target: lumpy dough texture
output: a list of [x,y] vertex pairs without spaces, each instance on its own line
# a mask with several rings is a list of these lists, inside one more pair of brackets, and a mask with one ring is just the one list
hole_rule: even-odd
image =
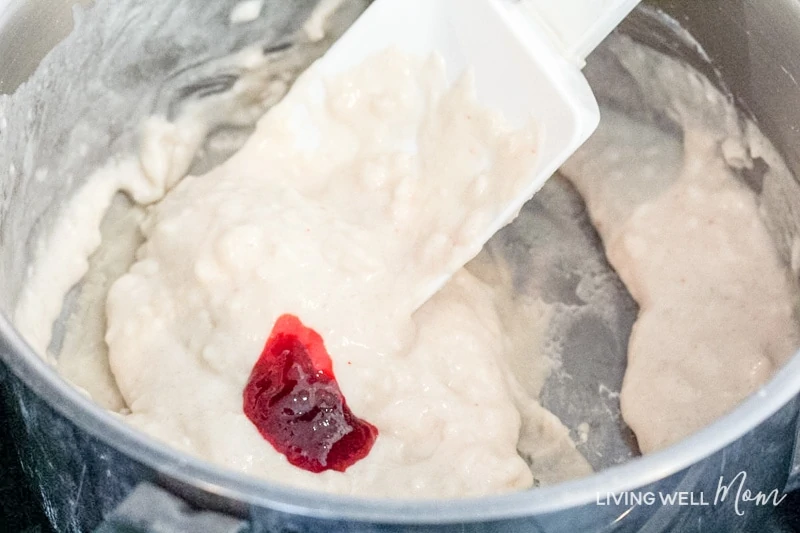
[[[110,408],[127,407],[126,421],[186,452],[241,472],[311,489],[376,497],[462,497],[524,489],[536,481],[552,484],[591,472],[558,419],[527,396],[517,379],[530,379],[536,396],[549,367],[525,376],[510,376],[507,363],[523,353],[538,357],[534,322],[549,320],[549,309],[504,303],[511,284],[499,291],[462,269],[441,292],[415,312],[416,303],[432,279],[460,257],[482,227],[500,211],[535,162],[535,136],[531,130],[510,131],[498,115],[476,107],[468,77],[450,89],[439,61],[418,61],[389,52],[343,76],[325,83],[312,70],[299,80],[287,98],[262,119],[254,135],[236,156],[207,175],[183,179],[159,204],[106,232],[120,253],[93,257],[97,271],[86,279],[58,364],[64,374]],[[798,296],[761,220],[757,197],[737,180],[730,160],[765,140],[744,138],[734,108],[717,92],[679,65],[617,46],[619,59],[639,75],[646,97],[669,92],[667,115],[677,118],[684,130],[683,141],[606,109],[598,133],[563,169],[582,194],[613,265],[642,308],[631,337],[621,402],[625,421],[634,429],[644,453],[663,448],[710,423],[760,387],[798,346],[798,325],[792,309]],[[323,336],[340,391],[354,417],[373,424],[379,433],[370,453],[341,472],[329,470],[316,474],[295,467],[269,443],[243,411],[243,393],[275,320],[292,314]],[[70,204],[56,236],[36,264],[14,321],[33,346],[45,355],[55,317],[69,285],[87,270],[85,260],[100,238],[96,228],[116,189],[148,188],[136,163],[93,177]],[[104,299],[105,287],[130,264],[129,249],[144,239],[133,266],[112,285],[106,300],[106,339],[113,379],[105,373],[102,316],[91,304]],[[142,215],[141,236],[133,230]]]
[[[369,496],[416,497],[458,497],[516,490],[532,485],[532,473],[516,450],[521,422],[500,361],[508,346],[488,288],[464,271],[411,318],[418,295],[463,246],[474,245],[472,236],[506,204],[535,162],[535,137],[530,130],[511,131],[498,116],[476,107],[469,76],[449,89],[440,60],[419,61],[388,51],[339,78],[321,84],[312,69],[301,78],[286,99],[267,114],[242,150],[208,175],[184,178],[148,215],[142,226],[145,241],[132,268],[112,286],[107,301],[109,358],[114,375],[131,413],[127,419],[151,434],[192,453],[237,470],[299,486]],[[275,321],[283,314],[294,315],[324,338],[341,391],[354,415],[375,425],[379,435],[368,455],[342,472],[311,473],[295,467],[266,441],[242,411],[242,392]]]

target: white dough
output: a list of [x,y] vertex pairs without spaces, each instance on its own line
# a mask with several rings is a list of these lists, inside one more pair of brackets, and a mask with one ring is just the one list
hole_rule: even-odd
[[[327,84],[327,94],[319,94],[313,68],[300,79],[287,97],[261,120],[257,130],[235,157],[205,176],[184,178],[149,214],[142,226],[145,239],[136,264],[113,285],[108,297],[108,342],[111,366],[134,424],[193,453],[240,471],[306,487],[368,496],[451,497],[501,492],[531,486],[531,471],[516,450],[521,420],[499,356],[508,348],[489,291],[465,271],[411,319],[418,293],[503,206],[535,161],[535,141],[531,131],[511,131],[497,116],[476,107],[469,77],[448,90],[441,60],[420,61],[388,51]],[[354,413],[378,427],[379,436],[371,454],[344,472],[308,473],[293,466],[264,440],[242,412],[242,391],[276,318],[290,312],[321,334],[332,357],[338,382]]]
[[[466,252],[486,219],[495,218],[535,162],[535,136],[531,130],[511,131],[498,115],[476,107],[470,76],[449,89],[440,59],[422,61],[387,51],[348,74],[320,85],[312,70],[297,82],[290,95],[262,119],[255,134],[235,157],[205,176],[185,178],[176,185],[206,127],[190,117],[175,125],[155,117],[145,124],[140,160],[113,164],[91,177],[83,191],[64,210],[65,227],[82,237],[44,244],[17,314],[20,327],[44,354],[64,293],[87,271],[86,257],[97,248],[97,226],[117,189],[141,190],[135,199],[154,204],[143,219],[140,236],[132,224],[142,216],[122,203],[106,217],[103,232],[109,242],[91,258],[92,271],[82,282],[58,363],[63,374],[107,407],[122,410],[128,422],[184,451],[238,471],[308,488],[370,496],[417,497],[460,497],[509,491],[570,478],[591,472],[560,421],[537,404],[534,392],[518,385],[508,364],[536,351],[548,313],[541,303],[527,302],[523,313],[541,323],[523,336],[508,299],[463,270],[435,298],[412,315],[429,282]],[[378,427],[380,434],[370,454],[343,473],[312,474],[292,466],[261,437],[242,411],[242,390],[277,316],[292,312],[323,335],[342,391],[354,413]],[[65,260],[77,265],[57,288],[41,286]],[[540,386],[550,365],[534,360],[532,380]],[[131,267],[131,246],[144,240]],[[54,310],[39,313],[40,301]],[[112,278],[127,270],[110,288]]]
[[[431,280],[450,270],[474,236],[499,213],[535,164],[536,135],[532,127],[513,132],[498,114],[477,107],[469,75],[449,88],[440,59],[424,61],[389,51],[324,84],[312,68],[297,81],[287,97],[262,118],[253,136],[233,158],[206,175],[183,177],[208,128],[192,119],[172,124],[156,117],[145,124],[140,161],[113,162],[94,176],[67,207],[51,239],[42,242],[15,315],[16,325],[40,354],[46,354],[65,295],[87,272],[90,256],[101,242],[98,229],[115,193],[125,189],[146,211],[124,209],[104,223],[104,237],[117,245],[93,255],[58,360],[60,372],[105,406],[125,413],[126,421],[174,447],[237,471],[309,489],[356,495],[406,498],[466,497],[523,489],[587,475],[592,471],[575,447],[567,428],[535,400],[553,363],[539,354],[552,309],[537,299],[512,294],[503,265],[475,264],[494,273],[479,279],[462,269],[439,293],[417,310]],[[563,169],[585,198],[610,260],[641,308],[631,339],[621,407],[645,454],[673,443],[704,426],[754,392],[799,344],[794,314],[796,291],[761,219],[755,195],[738,182],[727,164],[737,158],[748,162],[732,107],[687,124],[684,142],[606,110],[599,132]],[[309,473],[293,466],[262,437],[244,414],[242,392],[276,319],[286,312],[323,335],[338,382],[354,414],[380,431],[371,453],[344,472]],[[308,37],[313,38],[336,0],[323,2]],[[248,95],[264,81],[258,75],[242,86]],[[271,99],[286,89],[283,85],[265,93]],[[587,423],[573,430],[589,439]],[[640,57],[620,51],[624,63]]]

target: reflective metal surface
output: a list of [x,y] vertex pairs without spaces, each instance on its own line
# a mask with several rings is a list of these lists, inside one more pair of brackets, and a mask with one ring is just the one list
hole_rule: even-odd
[[[732,495],[719,505],[665,506],[608,501],[607,494],[628,491],[663,493],[682,491],[704,494],[706,500],[717,494],[721,476],[727,483],[745,471],[747,489],[767,491],[784,488],[791,468],[797,425],[800,358],[796,357],[763,391],[705,430],[666,450],[604,470],[589,478],[527,492],[472,500],[415,502],[355,499],[305,492],[239,476],[185,456],[150,441],[92,403],[57,377],[47,364],[33,354],[5,319],[0,320],[0,354],[8,403],[14,412],[11,422],[24,451],[24,468],[40,490],[52,522],[62,531],[91,531],[142,481],[151,481],[198,507],[232,514],[244,520],[253,532],[369,531],[482,531],[627,531],[752,530],[761,525],[770,507],[743,504],[744,515],[737,515]],[[692,0],[657,3],[694,34],[708,54],[709,64],[666,19],[642,10],[623,30],[655,47],[683,57],[730,90],[744,109],[748,110],[786,158],[795,175],[800,169],[800,90],[795,79],[800,79],[800,5],[795,1]],[[65,1],[19,1],[0,13],[0,90],[10,92],[27,78],[48,49],[72,27]],[[11,223],[9,204],[24,193],[12,172],[1,169],[0,254],[5,292],[1,308],[10,309],[25,261],[24,243],[32,234]],[[282,32],[298,22],[287,15]],[[0,126],[0,148],[8,143]],[[146,6],[148,2],[131,0],[130,5]],[[282,34],[273,26],[272,39]]]

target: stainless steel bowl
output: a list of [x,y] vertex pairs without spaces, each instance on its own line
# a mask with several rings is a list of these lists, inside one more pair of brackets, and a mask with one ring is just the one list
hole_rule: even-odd
[[[279,531],[283,532],[348,531],[628,531],[752,530],[760,525],[772,507],[741,501],[737,512],[734,494],[716,505],[648,505],[609,501],[606,494],[630,491],[668,494],[680,490],[711,499],[717,494],[721,476],[727,483],[746,471],[743,487],[756,492],[797,487],[800,470],[791,471],[796,449],[800,383],[800,356],[796,356],[764,389],[714,424],[666,450],[603,469],[591,477],[520,493],[469,500],[415,502],[359,499],[307,492],[233,474],[157,444],[93,404],[66,383],[24,343],[7,318],[15,302],[36,235],[46,227],[60,202],[73,190],[80,173],[100,164],[109,151],[131,149],[133,140],[124,131],[159,103],[136,96],[138,89],[159,81],[154,78],[173,67],[153,66],[168,48],[177,64],[183,55],[217,56],[250,41],[288,36],[315,1],[267,2],[272,18],[248,32],[226,40],[197,36],[198,49],[169,39],[169,26],[152,22],[169,18],[177,6],[202,19],[209,33],[235,2],[227,0],[209,4],[201,0],[149,3],[143,0],[125,0],[152,24],[150,38],[126,42],[125,35],[97,35],[96,45],[113,41],[120,47],[152,47],[151,64],[114,64],[127,78],[107,80],[96,91],[66,99],[71,80],[94,75],[97,61],[65,54],[52,82],[27,87],[40,96],[28,116],[6,116],[0,100],[0,162],[13,162],[14,168],[2,168],[0,192],[0,306],[5,313],[0,322],[0,370],[25,471],[39,490],[51,522],[61,531],[112,530],[121,523],[136,523],[160,531]],[[800,164],[800,3],[790,0],[759,2],[752,0],[666,0],[639,9],[620,30],[643,43],[689,62],[725,91],[758,123],[797,175]],[[11,93],[29,77],[47,51],[68,34],[72,24],[68,0],[12,0],[0,8],[0,92]],[[38,186],[28,173],[39,149],[56,153],[71,142],[69,135],[53,135],[53,131],[69,132],[72,120],[90,120],[102,105],[106,113],[116,110],[103,143],[93,148],[79,169],[65,165]],[[26,122],[25,134],[12,139],[3,126],[10,120]],[[122,98],[117,109],[101,95],[116,84]],[[611,87],[602,68],[592,68],[597,87]],[[703,49],[697,48],[678,23],[695,37]]]

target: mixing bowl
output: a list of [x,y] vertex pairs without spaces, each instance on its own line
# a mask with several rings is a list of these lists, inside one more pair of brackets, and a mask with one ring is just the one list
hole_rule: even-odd
[[[0,322],[0,374],[24,470],[40,494],[49,519],[59,531],[115,531],[124,526],[155,531],[263,532],[399,531],[626,531],[753,530],[772,512],[772,501],[750,501],[740,493],[713,503],[721,483],[739,483],[733,489],[779,493],[800,486],[798,428],[800,356],[795,356],[768,384],[727,415],[678,444],[641,458],[634,439],[619,417],[618,398],[590,393],[600,380],[618,391],[624,370],[625,340],[637,309],[620,285],[614,330],[598,322],[574,335],[574,348],[563,360],[572,370],[572,387],[551,381],[541,400],[575,432],[577,422],[592,416],[591,404],[607,402],[606,414],[590,421],[600,429],[583,446],[600,452],[592,462],[598,472],[591,477],[508,495],[449,501],[372,500],[308,492],[241,476],[169,449],[128,427],[120,418],[103,410],[61,379],[45,361],[34,354],[9,321],[40,235],[47,233],[61,204],[110,153],[125,153],[135,149],[134,125],[154,111],[169,115],[209,77],[208,64],[253,42],[268,46],[295,34],[317,1],[265,1],[260,19],[230,28],[231,1],[173,0],[156,3],[139,0],[101,1],[88,12],[77,11],[80,30],[47,57],[38,73],[23,85],[50,50],[71,32],[70,0],[12,0],[0,8],[0,92],[18,92],[15,103],[0,99],[0,275],[2,318]],[[792,0],[757,2],[753,0],[647,1],[623,25],[614,39],[629,38],[687,62],[708,78],[760,126],[795,175],[800,169],[800,4]],[[587,74],[601,102],[619,105],[620,95],[635,94],[635,74],[621,75],[607,44],[588,60]],[[777,219],[776,245],[788,264],[798,261],[792,244],[800,237],[800,198],[761,199],[764,212]],[[524,208],[522,220],[559,221],[559,204],[580,202],[566,184],[555,181]],[[331,40],[298,44],[298,55],[275,70],[294,75],[321,53]],[[680,492],[694,495],[691,503],[667,505],[607,497],[611,494],[672,494]],[[364,2],[347,2],[336,20],[340,32],[364,7]],[[250,124],[219,124],[216,133],[245,137]],[[507,231],[517,232],[521,246],[546,246],[525,232],[522,221]],[[225,148],[214,153],[210,143],[205,158],[194,162],[199,170],[226,156]],[[588,231],[586,254],[603,256],[596,235]],[[757,182],[768,164],[761,159],[746,179]],[[609,350],[592,350],[602,338]]]

